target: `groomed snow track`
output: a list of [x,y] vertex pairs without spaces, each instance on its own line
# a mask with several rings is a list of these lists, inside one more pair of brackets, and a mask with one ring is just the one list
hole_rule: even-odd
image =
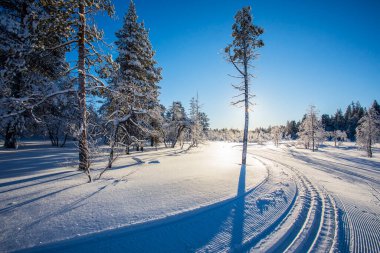
[[296,183],[298,190],[298,195],[294,205],[289,213],[283,220],[279,226],[277,227],[261,242],[250,250],[253,252],[260,250],[267,252],[329,252],[337,249],[338,223],[337,209],[334,199],[328,193],[322,190],[311,182],[308,178],[301,173],[296,168],[263,156],[253,155],[259,159],[263,159],[287,168],[289,172],[293,173],[293,178]]
[[[365,253],[380,252],[380,220],[379,215],[365,205],[358,205],[350,199],[345,198],[344,196],[334,195],[334,197],[338,211],[338,221],[339,226],[338,231],[338,241],[336,247],[336,252],[354,252]],[[341,155],[335,156],[329,154],[329,157],[333,157],[337,160],[332,161],[313,156],[309,157],[299,152],[289,151],[289,153],[293,158],[302,160],[308,163],[308,165],[322,171],[346,178],[352,182],[366,183],[370,189],[369,191],[378,202],[380,199],[380,193],[374,186],[379,187],[380,183],[379,178],[374,176],[379,173],[375,166],[370,168],[363,160],[356,164],[347,157]],[[365,161],[369,163],[373,162],[374,166],[377,162]]]

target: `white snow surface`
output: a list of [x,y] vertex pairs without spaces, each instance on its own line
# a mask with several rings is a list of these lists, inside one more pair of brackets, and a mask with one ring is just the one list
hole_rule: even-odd
[[[365,152],[357,149],[351,142],[335,148],[332,143],[327,143],[315,152],[297,148],[290,142],[281,143],[279,147],[270,144],[262,145],[250,144],[248,148],[248,166],[242,167],[239,163],[241,159],[241,143],[211,142],[186,152],[179,149],[162,148],[143,152],[134,152],[117,160],[112,170],[106,172],[102,179],[86,184],[86,176],[68,165],[67,161],[78,158],[74,147],[54,148],[40,142],[26,142],[18,151],[0,149],[0,252],[20,250],[30,252],[77,252],[81,251],[104,252],[228,252],[232,251],[255,252],[380,252],[380,149],[376,146],[373,159],[364,157]],[[100,159],[93,164],[95,175],[105,165],[106,161]]]
[[[111,170],[106,172],[101,179],[91,183],[86,183],[86,176],[72,167],[61,167],[67,159],[76,159],[76,150],[72,148],[54,148],[44,144],[31,142],[14,151],[1,150],[0,157],[0,251],[8,251],[25,248],[87,234],[162,218],[186,211],[202,207],[236,196],[240,167],[240,150],[232,148],[232,144],[222,143],[211,143],[187,152],[179,149],[161,149],[157,151],[136,152],[118,159]],[[246,188],[252,188],[265,178],[265,167],[255,168],[248,166]],[[106,165],[105,161],[92,165],[99,168]],[[141,159],[145,163],[139,164],[137,159]]]

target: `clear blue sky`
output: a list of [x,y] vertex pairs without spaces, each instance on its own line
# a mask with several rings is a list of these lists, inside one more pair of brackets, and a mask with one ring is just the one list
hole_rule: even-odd
[[[190,99],[198,92],[204,111],[208,114],[213,128],[231,127],[243,128],[243,109],[229,105],[236,93],[230,84],[238,81],[227,75],[237,73],[223,58],[223,48],[232,40],[231,31],[235,13],[243,6],[252,5],[254,22],[265,29],[263,37],[266,46],[260,50],[261,57],[255,62],[253,89],[256,105],[251,113],[250,128],[272,125],[284,124],[291,119],[300,120],[310,103],[316,105],[320,113],[334,113],[337,108],[344,108],[352,101],[358,101],[364,106],[368,107],[374,99],[380,100],[380,1],[376,0],[333,0],[329,1],[295,0],[290,1],[276,0],[249,1],[245,0],[194,0],[190,1],[168,0],[135,0],[138,16],[150,30],[150,36],[159,66],[163,67],[163,76],[160,100],[166,106],[179,99],[187,107]],[[105,40],[112,43],[115,39],[114,33],[122,26],[123,17],[127,10],[129,0],[115,0],[116,17],[112,20],[105,17],[98,18],[99,27],[105,29]]]

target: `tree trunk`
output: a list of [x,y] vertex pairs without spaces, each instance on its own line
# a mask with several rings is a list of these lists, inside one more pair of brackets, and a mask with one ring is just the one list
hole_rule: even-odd
[[312,125],[312,150],[314,153],[315,149],[315,138],[314,123],[314,115],[311,115]]
[[247,148],[248,136],[249,113],[249,92],[248,73],[248,63],[246,58],[247,56],[247,51],[245,46],[244,55],[245,58],[244,63],[244,87],[245,107],[245,118],[244,129],[243,142],[242,161],[242,165],[246,165]]
[[78,33],[78,68],[79,92],[79,105],[81,116],[81,121],[79,141],[79,169],[85,172],[88,177],[90,183],[92,182],[91,173],[90,175],[89,152],[87,138],[87,110],[86,106],[85,73],[85,28],[86,24],[85,11],[84,0],[79,0],[79,17],[80,19]]
[[65,143],[66,143],[68,134],[65,134],[64,138],[60,146],[60,147],[64,147]]
[[180,126],[178,129],[177,134],[171,145],[171,148],[174,148],[182,132],[185,128],[184,126]]
[[4,147],[7,148],[11,148],[15,149],[17,146],[17,141],[16,132],[15,130],[11,130],[10,124],[8,124],[5,135]]
[[368,144],[367,150],[367,154],[369,158],[372,158],[372,141],[370,137]]
[[[110,151],[108,163],[107,165],[99,175],[98,179],[102,177],[101,176],[109,169],[112,168],[112,165],[115,159],[114,158],[114,149],[117,142],[117,135],[119,124],[116,122],[114,122],[113,130],[112,133],[110,143]],[[116,116],[117,118],[117,115]]]
[[126,155],[129,155],[130,153],[130,149],[129,145],[126,145],[126,150],[125,151]]

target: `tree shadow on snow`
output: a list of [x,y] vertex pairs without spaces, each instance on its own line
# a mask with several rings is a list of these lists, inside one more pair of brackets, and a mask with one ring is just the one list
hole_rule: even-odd
[[[367,160],[371,158],[366,158],[354,157],[341,154],[335,154],[329,156],[340,159],[360,165],[368,166],[374,169],[375,169],[379,170],[380,166],[380,162]],[[363,153],[365,152],[364,150]],[[363,169],[362,167],[361,169]]]
[[[0,193],[4,193],[30,187],[60,180],[67,179],[80,174],[84,174],[82,172],[64,171],[63,172],[53,173],[50,174],[33,177],[29,177],[29,178],[1,183],[0,186]],[[7,189],[3,190],[1,189],[3,188],[8,188]],[[22,184],[21,187],[17,185]],[[6,187],[10,186],[11,188]],[[15,187],[11,187],[13,186],[17,186]]]
[[[64,205],[60,208],[55,211],[49,213],[39,218],[27,226],[29,227],[29,228],[38,224],[49,221],[49,217],[50,218],[62,215],[71,211],[84,205],[84,202],[89,200],[89,199],[97,194],[106,188],[107,188],[107,185],[103,185],[105,186],[100,187],[96,190],[77,199],[69,203]],[[74,186],[70,188],[77,187],[75,186]]]
[[54,168],[61,167],[61,164],[67,162],[67,159],[77,158],[77,152],[75,147],[66,147],[60,148],[54,147],[50,147],[47,145],[29,145],[17,150],[1,150],[0,153],[0,179],[4,179],[14,177],[23,176],[27,176],[46,171],[51,170]]
[[[78,252],[82,251],[91,252],[191,252],[199,251],[208,252],[216,252],[230,249],[233,251],[238,251],[242,248],[244,227],[245,189],[245,184],[246,170],[245,166],[241,166],[238,184],[237,197],[206,206],[193,211],[186,212],[165,218],[141,224],[131,225],[126,227],[93,234],[29,249],[22,252]],[[230,231],[230,235],[221,233],[221,231]]]
[[[235,207],[233,211],[232,237],[230,246],[231,250],[236,250],[240,249],[243,243],[244,221],[245,199],[244,197],[237,199]],[[237,196],[243,196],[245,193],[246,171],[246,166],[241,164],[241,168],[240,172],[238,185]]]
[[[328,173],[334,173],[339,175],[340,176],[344,176],[348,180],[353,180],[352,176],[353,177],[354,177],[362,179],[378,184],[378,180],[374,179],[375,178],[370,177],[363,173],[359,173],[354,170],[349,170],[343,167],[352,167],[354,166],[346,165],[342,166],[344,165],[337,166],[337,163],[322,160],[322,159],[313,158],[303,155],[294,153],[293,156],[295,158],[308,163],[315,168],[315,169],[324,171]],[[367,169],[361,168],[359,169],[363,171]]]
[[75,185],[69,186],[43,195],[33,198],[26,200],[22,202],[11,204],[4,208],[0,209],[0,214],[1,214],[12,211],[16,209],[25,205],[30,204],[45,198],[58,194],[65,191],[79,186],[83,184],[77,184]]

